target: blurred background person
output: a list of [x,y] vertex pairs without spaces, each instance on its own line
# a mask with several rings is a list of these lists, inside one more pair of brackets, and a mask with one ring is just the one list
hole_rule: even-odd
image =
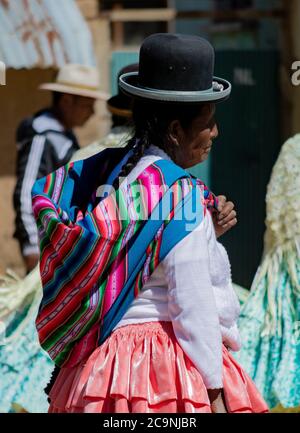
[[16,169],[17,179],[13,199],[15,214],[15,229],[14,236],[18,241],[25,265],[27,274],[35,267],[38,262],[39,252],[36,225],[32,214],[31,197],[31,189],[35,180],[46,175],[69,162],[75,151],[79,149],[78,141],[73,131],[74,127],[82,127],[94,113],[94,105],[97,98],[105,99],[107,95],[99,90],[99,75],[95,67],[73,64],[67,64],[60,69],[55,82],[41,85],[39,89],[53,92],[52,106],[42,110],[32,116],[22,121],[17,130],[17,165]]
[[72,161],[84,159],[107,148],[114,147],[122,147],[126,145],[133,132],[132,123],[132,99],[121,91],[119,85],[119,76],[125,73],[138,71],[138,63],[134,63],[127,65],[120,70],[117,76],[118,86],[118,93],[107,100],[106,107],[111,115],[111,130],[106,136],[82,148],[74,154]]
[[242,309],[239,321],[239,327],[243,344],[241,351],[234,355],[255,382],[267,403],[275,412],[294,411],[300,412],[300,133],[286,141],[281,150],[273,169],[270,181],[268,185],[266,199],[267,215],[263,257],[253,282],[249,296]]

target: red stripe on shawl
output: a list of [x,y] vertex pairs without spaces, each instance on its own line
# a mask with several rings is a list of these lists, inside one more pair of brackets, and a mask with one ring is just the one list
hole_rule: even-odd
[[[102,264],[98,265],[95,270],[91,275],[87,283],[81,288],[77,291],[78,287],[87,277],[93,268],[96,262],[93,258],[89,258],[87,262],[79,270],[71,280],[61,288],[56,296],[54,301],[44,307],[40,312],[36,321],[37,327],[42,323],[44,319],[49,319],[49,317],[70,293],[75,290],[76,294],[68,302],[61,311],[57,312],[55,316],[46,323],[45,323],[43,327],[38,329],[39,337],[41,342],[48,338],[56,328],[62,324],[66,318],[72,316],[74,312],[78,309],[78,305],[89,292],[92,286],[97,283],[101,275],[102,269]],[[105,240],[101,240],[95,248],[95,253],[98,255],[103,247]]]
[[[39,323],[56,309],[57,305],[61,303],[74,289],[80,285],[90,271],[92,270],[101,254],[99,253],[103,253],[101,259],[97,265],[94,272],[93,277],[86,282],[86,286],[80,289],[80,294],[76,295],[77,300],[81,299],[88,293],[91,288],[98,280],[100,278],[103,267],[107,264],[111,253],[109,246],[110,242],[106,239],[101,239],[94,249],[93,258],[91,257],[81,266],[72,279],[61,287],[59,293],[56,294],[55,300],[51,302],[43,308],[39,315]],[[68,311],[72,312],[72,307],[73,302],[70,302],[67,309],[67,305],[63,311],[65,315]],[[59,312],[55,318],[56,321],[61,315]]]
[[[71,229],[60,222],[56,227],[51,237],[51,243],[47,245],[42,255],[40,264],[41,274],[43,281],[44,285],[48,283],[52,279],[55,268],[59,267],[61,263],[61,258],[66,258],[76,246],[76,241],[79,236],[80,231],[82,231],[80,227],[75,227]],[[64,238],[64,241],[58,252],[55,250],[55,246],[57,246]],[[53,255],[53,251],[56,251],[56,255]]]
[[[94,251],[91,250],[92,257],[89,258],[80,268],[71,280],[61,288],[54,301],[42,309],[39,315],[38,325],[51,314],[64,299],[84,280],[86,276],[91,270],[97,264],[94,274],[87,283],[87,287],[80,289],[80,295],[78,294],[66,305],[62,311],[58,313],[54,318],[39,329],[39,334],[41,339],[43,339],[46,332],[49,336],[49,330],[56,327],[59,321],[63,320],[65,315],[73,312],[76,303],[73,299],[82,300],[84,296],[88,293],[92,286],[97,282],[101,275],[102,270],[106,266],[112,250],[108,246],[112,241],[120,232],[120,224],[117,220],[108,228],[106,220],[100,219],[99,226],[102,233],[106,233],[112,239],[107,239],[105,236],[101,237],[94,248]],[[83,229],[78,226],[72,228],[69,233],[75,236],[69,236],[69,240],[68,245],[72,245],[78,237],[78,231]],[[94,213],[95,217],[100,212],[100,208]],[[100,257],[102,251],[101,260],[97,263],[99,257]],[[68,247],[63,249],[68,251]],[[56,245],[54,241],[52,245]]]
[[[80,318],[80,322],[85,326],[92,318],[99,305],[100,293],[94,290],[94,292],[89,299],[89,303],[84,314]],[[80,329],[75,329],[78,328],[78,321],[73,324],[73,325],[66,334],[61,337],[51,348],[49,352],[50,356],[54,358],[60,353],[59,347],[64,339],[65,340],[68,335],[70,339],[76,338],[80,332]]]
[[82,361],[86,359],[89,354],[93,351],[96,346],[97,348],[97,344],[99,337],[100,329],[99,322],[96,322],[86,334],[75,344],[73,348],[68,355],[64,362],[64,367],[71,368],[77,365]]
[[47,176],[46,179],[46,180],[43,191],[47,194],[50,188],[52,183],[53,175],[52,176],[51,174]]
[[[57,223],[57,225],[51,236],[51,242],[49,252],[45,247],[41,260],[41,273],[45,271],[47,261],[51,260],[47,267],[47,271],[43,276],[43,281],[45,285],[50,280],[55,268],[59,266],[61,262],[61,257],[66,258],[76,246],[76,239],[80,236],[80,232],[84,230],[80,225],[70,227],[61,222],[62,223]],[[110,201],[105,208],[107,211],[107,217],[110,221],[110,227],[107,226],[106,219],[103,215],[102,211],[98,206],[93,212],[92,217],[95,222],[95,227],[101,235],[102,238],[116,239],[119,235],[121,231],[121,227],[120,222],[112,217],[115,212],[113,208],[114,204]],[[57,245],[65,238],[63,245],[58,249],[59,253],[56,257],[50,258],[53,253],[52,248],[57,251]],[[55,211],[57,219],[58,217],[57,211]],[[44,202],[43,209],[45,206]],[[54,210],[53,206],[51,206]]]

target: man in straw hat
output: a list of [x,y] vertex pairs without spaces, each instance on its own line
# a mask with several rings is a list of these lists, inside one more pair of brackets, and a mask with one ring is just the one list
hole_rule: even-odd
[[99,90],[99,76],[96,68],[88,66],[72,64],[67,64],[60,69],[55,82],[42,84],[39,89],[53,92],[52,107],[41,110],[31,117],[22,121],[17,130],[17,180],[14,192],[14,207],[16,215],[14,237],[18,240],[26,268],[27,273],[34,268],[38,261],[39,254],[36,224],[32,215],[31,188],[35,180],[44,176],[64,165],[70,160],[73,154],[80,147],[72,128],[83,126],[94,113],[94,106],[96,99],[107,99],[109,96]]
[[[124,94],[121,90],[118,84],[118,89],[116,94],[109,98],[106,102],[106,107],[111,115],[111,130],[106,136],[76,151],[72,157],[72,161],[77,161],[81,159],[85,159],[107,148],[120,147],[124,147],[127,143],[133,133],[132,116],[132,105],[133,101],[132,98]],[[119,77],[126,73],[138,71],[138,63],[127,65],[120,70],[117,76],[117,84],[119,81]]]

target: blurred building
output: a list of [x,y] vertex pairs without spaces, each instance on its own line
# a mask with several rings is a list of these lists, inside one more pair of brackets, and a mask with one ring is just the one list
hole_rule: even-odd
[[[12,194],[15,182],[15,171],[16,149],[15,137],[16,127],[23,118],[48,105],[50,101],[50,93],[37,90],[40,83],[51,81],[54,77],[58,68],[68,62],[95,65],[96,59],[92,35],[87,23],[74,0],[64,0],[58,3],[51,0],[7,0],[0,2],[0,59],[6,66],[6,86],[0,86],[0,194],[0,212],[1,216],[0,233],[0,273],[7,267],[20,271],[22,264],[16,242],[12,239],[14,215],[12,204]],[[99,125],[104,124],[101,120],[101,113],[99,109],[98,117],[91,122],[80,138],[87,143],[100,134]],[[101,112],[105,113],[105,103]]]

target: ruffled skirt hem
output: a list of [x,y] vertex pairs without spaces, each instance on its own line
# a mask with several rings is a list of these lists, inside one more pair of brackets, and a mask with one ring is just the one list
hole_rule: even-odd
[[[70,368],[62,368],[50,393],[51,404],[49,409],[49,413],[73,413],[77,412],[94,413],[211,413],[211,407],[207,391],[200,374],[192,362],[180,347],[174,334],[171,322],[150,322],[141,324],[128,325],[117,329],[111,335],[103,344],[94,351],[84,364]],[[232,413],[245,412],[256,413],[267,412],[268,408],[252,381],[230,354],[223,345],[223,386],[227,411]]]

